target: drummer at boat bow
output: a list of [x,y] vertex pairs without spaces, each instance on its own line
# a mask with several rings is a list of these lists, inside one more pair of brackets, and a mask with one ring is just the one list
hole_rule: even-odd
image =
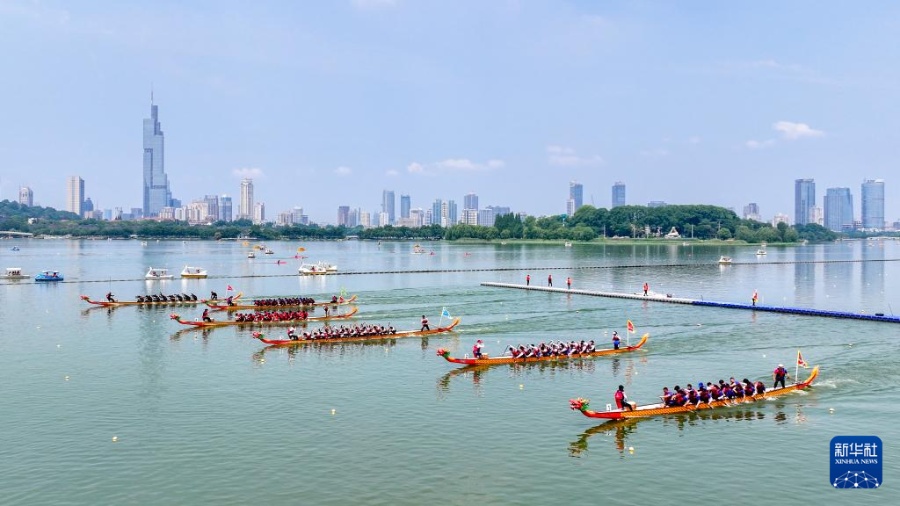
[[634,403],[628,401],[624,389],[624,385],[620,385],[614,395],[615,401],[618,408],[623,410],[632,411],[634,410]]
[[116,302],[116,301],[112,292],[108,292],[106,295],[106,298],[108,302],[112,302],[112,303]]
[[483,341],[480,339],[476,341],[476,342],[473,346],[473,356],[478,359],[483,358],[483,355],[482,350],[484,345]]

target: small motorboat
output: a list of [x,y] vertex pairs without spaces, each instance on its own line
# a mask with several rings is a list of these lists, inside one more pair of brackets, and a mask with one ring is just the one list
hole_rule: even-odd
[[728,256],[721,256],[718,262],[720,265],[731,264],[732,262],[732,258]]
[[333,274],[337,272],[337,266],[323,261],[321,261],[314,263],[304,263],[299,266],[298,273],[301,275],[320,275]]
[[52,282],[63,281],[64,279],[63,275],[56,271],[46,270],[41,272],[35,276],[35,282]]
[[246,257],[252,259],[256,257],[255,253],[252,251],[250,251]]
[[187,278],[198,279],[207,278],[207,270],[203,268],[199,267],[185,266],[181,273],[181,278]]
[[757,256],[763,256],[767,254],[766,250],[761,248],[762,249],[758,249],[756,253]]
[[270,255],[274,254],[273,250],[272,250],[267,247],[264,250],[264,254],[269,255]]
[[169,273],[168,269],[162,268],[156,268],[150,267],[145,277],[146,280],[169,280],[174,279],[174,274]]

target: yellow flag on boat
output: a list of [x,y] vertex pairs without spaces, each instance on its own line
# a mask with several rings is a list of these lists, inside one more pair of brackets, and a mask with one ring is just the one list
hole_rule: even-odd
[[304,247],[298,247],[296,251],[299,253],[301,252],[305,252],[306,251]]

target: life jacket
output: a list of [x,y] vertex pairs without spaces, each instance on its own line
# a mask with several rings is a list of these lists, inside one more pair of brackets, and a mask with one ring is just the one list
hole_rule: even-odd
[[618,408],[622,408],[625,395],[623,391],[617,390],[614,395],[615,400]]
[[775,369],[774,374],[775,372],[776,377],[781,377],[786,376],[787,372],[786,369],[782,367],[779,367]]

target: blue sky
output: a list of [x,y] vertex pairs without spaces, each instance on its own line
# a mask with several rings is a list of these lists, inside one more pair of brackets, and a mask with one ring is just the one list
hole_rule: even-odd
[[537,215],[564,213],[570,180],[584,184],[584,202],[609,208],[613,182],[626,182],[628,203],[716,204],[740,211],[748,202],[757,202],[765,219],[782,212],[793,218],[794,179],[815,178],[819,206],[828,187],[850,187],[858,215],[862,179],[885,179],[886,220],[900,220],[900,184],[896,170],[900,131],[900,3],[872,1],[863,8],[841,1],[692,2],[491,0],[446,2],[402,0],[133,2],[0,0],[0,112],[0,198],[15,200],[19,185],[32,186],[39,205],[64,208],[66,177],[78,174],[86,180],[86,193],[99,208],[141,207],[142,119],[148,116],[151,84],[166,137],[166,166],[174,196],[186,203],[209,194],[237,195],[241,177],[254,178],[256,199],[265,202],[267,218],[298,205],[316,222],[335,222],[339,204],[377,212],[384,188],[412,197],[412,207],[428,207],[435,198],[461,200],[466,193],[477,192],[481,205],[500,205]]

